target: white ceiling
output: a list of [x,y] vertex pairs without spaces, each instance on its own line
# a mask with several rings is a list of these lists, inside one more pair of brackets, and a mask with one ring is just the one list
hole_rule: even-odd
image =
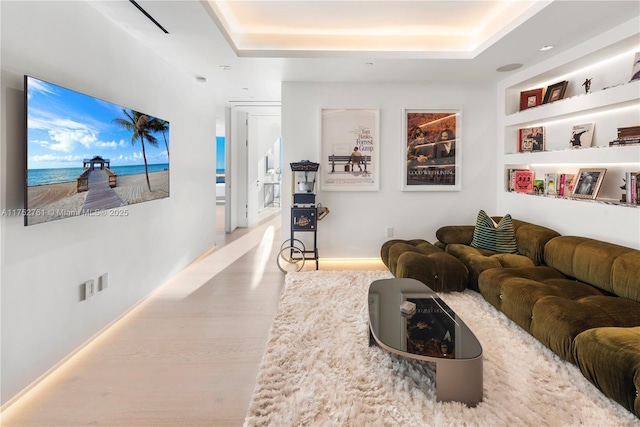
[[[519,62],[527,67],[640,15],[640,0],[590,1],[558,0],[552,2],[516,1],[410,1],[322,0],[290,1],[138,0],[139,4],[170,33],[165,34],[127,0],[111,1],[88,1],[88,3],[188,76],[205,77],[208,85],[216,85],[220,115],[227,104],[270,104],[280,101],[281,81],[382,82],[435,82],[459,81],[491,83],[509,75],[495,71],[499,66]],[[538,50],[545,45],[555,45],[554,49],[544,52]]]

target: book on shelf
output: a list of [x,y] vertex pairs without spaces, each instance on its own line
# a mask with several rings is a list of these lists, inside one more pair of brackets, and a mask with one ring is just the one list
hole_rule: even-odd
[[514,170],[514,191],[517,192],[532,194],[533,192],[534,172],[530,170]]
[[568,197],[572,195],[574,186],[575,178],[575,174],[568,174],[564,173],[559,175],[558,180],[557,189],[558,187],[558,195],[561,196]]
[[619,146],[632,145],[636,145],[640,144],[640,137],[629,137],[627,138],[618,138],[609,142],[609,146]]
[[635,55],[631,74],[632,74],[630,82],[631,81],[632,81],[640,79],[640,52],[635,53]]
[[549,195],[556,195],[557,193],[557,188],[558,174],[556,173],[546,173],[545,176],[545,190],[544,194]]
[[526,170],[528,169],[524,169],[512,168],[507,170],[506,179],[506,187],[507,191],[511,192],[515,191],[515,172],[518,171],[522,170]]
[[518,152],[528,152],[545,151],[545,128],[541,126],[538,127],[523,128],[519,129],[519,139]]
[[572,148],[583,148],[590,147],[592,143],[594,127],[594,123],[584,123],[586,124],[573,125],[572,132],[570,142]]
[[630,204],[639,204],[640,196],[640,172],[625,172],[625,182],[626,198],[626,202]]
[[629,127],[622,127],[617,129],[617,138],[621,139],[628,138],[640,138],[640,126],[633,126]]
[[545,181],[541,179],[534,179],[534,194],[544,194],[545,185]]

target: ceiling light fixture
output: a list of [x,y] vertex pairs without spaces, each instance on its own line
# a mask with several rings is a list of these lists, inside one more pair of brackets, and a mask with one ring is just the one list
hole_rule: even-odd
[[552,49],[556,46],[552,45],[546,45],[542,47],[538,50],[541,51],[547,51]]
[[195,78],[196,82],[201,83],[205,83],[207,82],[207,78],[202,76],[198,76]]
[[500,67],[496,69],[496,71],[501,72],[506,72],[515,70],[521,68],[523,64],[517,63],[511,63],[513,64],[508,64]]
[[232,69],[231,66],[227,65],[220,65],[219,68],[224,71],[228,71]]

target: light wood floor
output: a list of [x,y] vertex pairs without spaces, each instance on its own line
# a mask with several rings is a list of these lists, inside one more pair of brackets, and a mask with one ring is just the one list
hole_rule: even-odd
[[[179,274],[88,345],[2,413],[0,423],[4,427],[46,426],[55,427],[94,425],[115,427],[120,426],[242,426],[249,403],[259,366],[285,277],[278,269],[275,260],[280,244],[280,220],[278,207],[262,210],[257,226],[225,235],[223,205],[219,205],[217,219],[219,244]],[[321,259],[320,269],[384,269],[380,262],[325,262]]]

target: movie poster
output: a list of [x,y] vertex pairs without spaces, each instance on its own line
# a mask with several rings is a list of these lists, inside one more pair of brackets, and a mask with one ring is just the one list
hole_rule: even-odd
[[321,113],[321,120],[322,160],[320,170],[320,186],[323,191],[377,191],[379,187],[379,131],[378,127],[379,111],[374,109],[323,109]]
[[405,118],[404,148],[406,152],[406,166],[403,178],[403,190],[436,191],[460,190],[460,138],[459,134],[460,122],[460,113],[456,111],[417,111],[405,110]]

